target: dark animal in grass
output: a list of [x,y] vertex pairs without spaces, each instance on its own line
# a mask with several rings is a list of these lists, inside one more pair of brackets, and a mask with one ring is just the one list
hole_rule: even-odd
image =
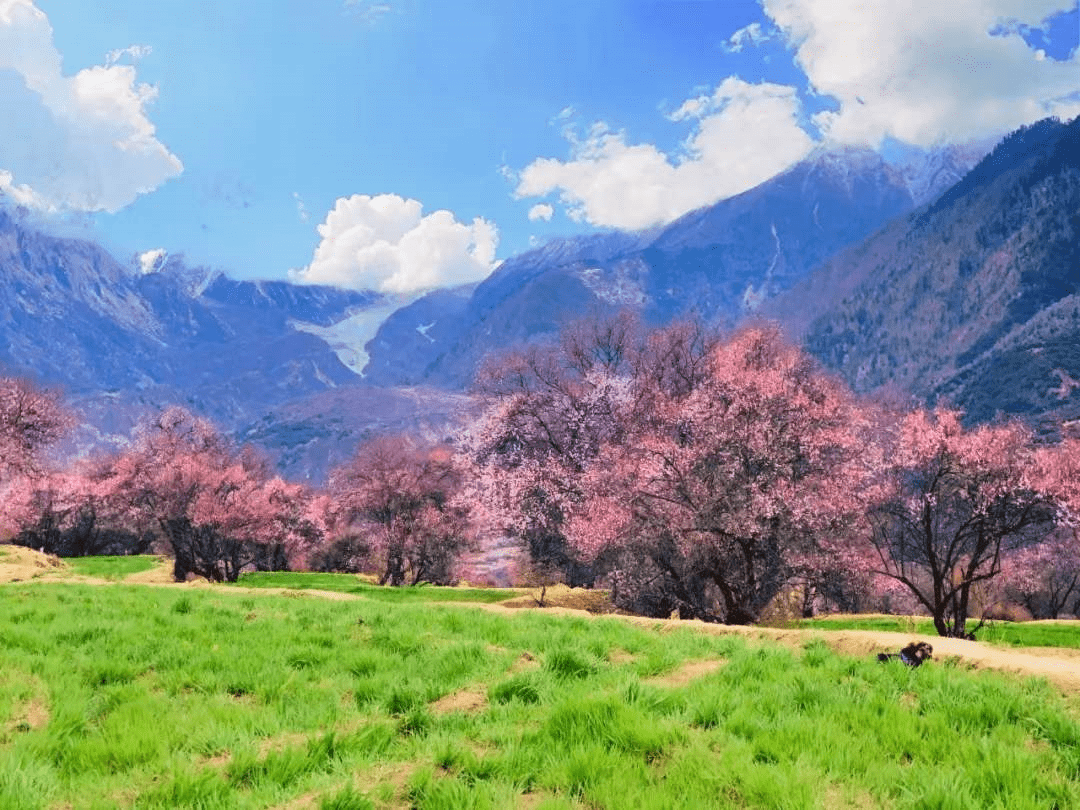
[[932,659],[932,647],[929,643],[923,642],[912,642],[898,653],[879,653],[877,657],[878,661],[882,662],[886,662],[893,659],[897,659],[908,666],[917,667],[921,665],[924,661]]

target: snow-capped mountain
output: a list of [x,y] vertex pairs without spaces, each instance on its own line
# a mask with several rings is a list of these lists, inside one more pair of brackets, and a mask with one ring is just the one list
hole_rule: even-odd
[[592,313],[627,308],[637,311],[647,322],[660,323],[692,312],[715,324],[733,324],[791,286],[842,248],[866,237],[890,220],[913,209],[923,198],[940,193],[981,156],[975,151],[905,152],[894,165],[869,149],[818,149],[792,169],[745,193],[688,214],[667,226],[636,234],[612,233],[558,240],[505,261],[492,276],[470,290],[435,293],[397,311],[387,319],[368,348],[371,359],[366,379],[384,385],[429,383],[453,389],[467,387],[485,354],[523,342],[550,339],[566,321]]
[[67,395],[108,418],[96,420],[100,427],[126,433],[130,421],[142,409],[175,402],[185,403],[229,426],[251,418],[280,403],[357,381],[327,342],[296,327],[301,323],[325,327],[378,304],[378,296],[323,287],[303,287],[282,282],[242,282],[166,260],[148,273],[119,262],[99,246],[87,240],[53,237],[21,222],[18,217],[0,209],[0,335],[0,363],[7,373],[23,374],[64,390]]

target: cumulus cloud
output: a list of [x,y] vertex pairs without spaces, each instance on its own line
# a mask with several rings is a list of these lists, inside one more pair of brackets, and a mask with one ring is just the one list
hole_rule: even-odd
[[554,208],[550,204],[540,203],[531,207],[527,214],[530,221],[550,221],[554,213]]
[[1038,26],[1051,15],[1074,8],[1076,0],[965,0],[871,3],[860,0],[763,0],[763,8],[795,51],[795,59],[818,93],[835,98],[839,109],[819,113],[814,120],[826,138],[841,142],[876,145],[886,136],[921,146],[998,134],[1051,114],[1067,118],[1080,112],[1080,54],[1075,50],[1068,62],[1050,59],[1023,41],[1021,30]]
[[542,197],[556,192],[571,218],[599,226],[638,229],[670,221],[691,210],[712,203],[755,186],[802,158],[814,143],[798,123],[799,103],[795,88],[765,82],[754,84],[729,76],[709,95],[687,100],[670,117],[673,121],[693,121],[694,130],[679,153],[671,157],[650,144],[630,144],[622,132],[613,132],[602,124],[596,125],[581,139],[568,132],[573,156],[567,161],[547,157],[535,160],[519,173],[516,197]]
[[493,268],[498,239],[496,226],[479,216],[470,224],[460,223],[450,211],[440,210],[424,216],[420,201],[389,194],[373,196],[359,195],[339,199],[317,230],[321,239],[309,266],[289,273],[294,281],[397,294],[477,281],[487,276]]
[[154,86],[137,82],[134,66],[116,64],[124,55],[135,59],[147,53],[142,45],[109,54],[104,65],[87,68],[70,77],[62,74],[62,59],[54,44],[48,18],[29,0],[0,0],[0,110],[0,189],[18,203],[45,210],[94,211],[114,212],[183,171],[182,163],[155,137],[155,128],[147,116],[147,108],[158,94]]
[[48,208],[48,203],[30,187],[25,184],[16,184],[10,171],[0,170],[0,193],[19,206],[36,209],[43,209]]

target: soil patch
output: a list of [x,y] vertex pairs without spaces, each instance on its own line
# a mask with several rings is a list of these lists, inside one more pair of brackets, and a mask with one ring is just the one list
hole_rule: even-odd
[[41,699],[35,698],[17,706],[8,725],[8,732],[26,732],[44,727],[48,723],[50,715],[47,706]]
[[250,593],[270,593],[290,596],[296,598],[302,598],[307,595],[332,601],[351,601],[362,600],[364,596],[329,590],[278,588],[253,588],[246,590]]
[[437,714],[447,714],[457,711],[468,713],[480,712],[487,707],[487,699],[485,691],[477,689],[465,689],[444,696],[431,704],[431,710]]
[[608,591],[596,589],[572,588],[562,584],[548,586],[544,589],[535,588],[529,594],[502,601],[497,604],[510,608],[566,608],[585,611],[595,614],[609,614],[615,611]]
[[212,755],[200,758],[197,762],[204,767],[219,769],[228,765],[232,758],[231,752],[227,751],[222,751]]
[[259,757],[264,758],[273,751],[279,753],[291,748],[297,748],[308,742],[309,735],[299,732],[287,732],[268,737],[263,739],[259,747]]
[[167,558],[161,558],[152,569],[125,576],[121,581],[125,583],[144,584],[170,584],[175,582],[173,574],[174,562]]
[[521,655],[508,670],[508,674],[516,674],[525,671],[539,668],[540,664],[532,654],[525,650]]
[[380,807],[392,806],[410,807],[404,796],[405,787],[416,766],[416,763],[391,763],[376,765],[364,771],[359,772],[354,780],[357,787],[362,791],[366,793],[375,791],[380,785],[389,785],[395,797],[402,803],[393,802],[389,805],[380,802],[376,805]]
[[690,661],[670,672],[659,676],[647,679],[645,683],[655,686],[674,688],[684,686],[719,669],[725,662],[717,659],[706,660]]
[[285,804],[275,806],[270,810],[305,810],[316,807],[316,803],[321,796],[318,792],[312,791],[294,799]]

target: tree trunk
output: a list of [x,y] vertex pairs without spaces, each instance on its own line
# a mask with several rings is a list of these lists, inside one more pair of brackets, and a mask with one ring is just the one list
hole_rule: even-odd
[[943,604],[934,612],[933,621],[935,629],[939,636],[944,637],[949,637],[950,635],[948,624],[946,622],[944,613],[945,609]]

